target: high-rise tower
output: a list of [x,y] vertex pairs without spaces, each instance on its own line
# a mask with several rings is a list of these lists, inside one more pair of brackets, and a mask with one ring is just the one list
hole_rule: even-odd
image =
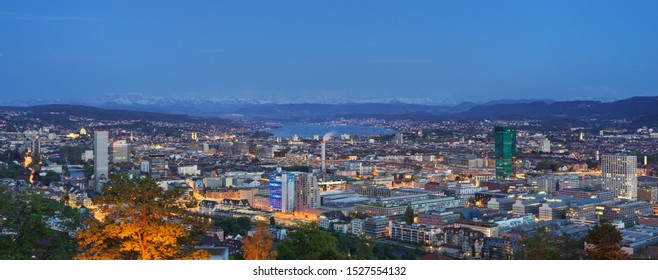
[[168,176],[166,161],[166,156],[163,154],[151,154],[148,156],[149,162],[149,174],[150,174],[152,178],[160,179]]
[[516,151],[517,153],[516,144],[516,127],[512,126],[497,126],[494,130],[495,142],[496,178],[501,179],[512,178],[515,174]]
[[279,211],[285,213],[292,213],[294,210],[295,186],[295,174],[291,173],[284,173],[276,172],[270,174],[269,178],[270,204],[270,210]]
[[395,138],[395,144],[398,145],[403,145],[404,143],[404,134],[400,132],[401,133],[396,133]]
[[615,199],[637,200],[637,177],[636,173],[637,163],[637,156],[611,155],[602,155],[601,157],[602,177],[603,189],[613,192]]
[[96,190],[100,191],[102,182],[109,176],[109,170],[108,166],[109,162],[109,150],[108,152],[109,142],[108,131],[94,131],[94,179],[96,183]]
[[295,211],[306,209],[317,209],[320,205],[320,198],[319,194],[318,181],[317,177],[313,174],[307,173],[301,173],[299,174],[295,174],[295,196],[294,200],[295,206]]

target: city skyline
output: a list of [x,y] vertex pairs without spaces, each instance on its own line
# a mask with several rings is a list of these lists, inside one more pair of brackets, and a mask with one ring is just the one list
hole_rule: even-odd
[[[408,276],[447,275],[442,267],[410,265],[406,260],[484,260],[558,260],[658,260],[658,39],[658,2],[645,0],[626,2],[603,0],[595,3],[564,1],[415,1],[408,3],[386,0],[282,1],[150,1],[28,0],[0,2],[0,191],[0,260],[209,260],[213,261],[257,260],[245,270],[242,262],[222,262],[219,276],[374,276]],[[604,270],[582,264],[578,269],[592,278]],[[167,275],[178,279],[200,271],[196,268]],[[499,263],[483,272],[510,270]],[[513,277],[532,275],[512,267]],[[468,271],[458,265],[450,268],[465,276]],[[529,262],[515,262],[519,268],[528,268]]]
[[[203,217],[208,230],[196,233],[177,219],[152,219],[173,227],[189,238],[204,236],[195,248],[199,258],[219,260],[238,259],[392,259],[640,259],[655,258],[644,250],[658,249],[658,211],[658,156],[652,152],[658,144],[657,125],[619,119],[617,114],[581,122],[576,119],[428,119],[347,119],[342,117],[285,127],[290,136],[277,135],[271,123],[89,108],[77,106],[44,106],[37,108],[2,108],[3,130],[0,139],[2,161],[8,163],[0,167],[2,198],[20,200],[22,192],[37,192],[44,199],[55,203],[64,210],[45,213],[48,217],[66,211],[89,222],[102,221],[97,230],[110,230],[100,238],[135,228],[128,223],[116,228],[116,221],[151,222],[149,214],[136,220],[116,217],[115,204],[137,209],[166,208],[158,213],[187,217]],[[68,238],[79,243],[56,257],[38,250],[38,241],[7,241],[12,246],[36,246],[33,251],[6,253],[16,258],[109,259],[183,259],[181,255],[167,255],[170,250],[137,249],[125,254],[113,255],[112,250],[85,244],[99,237],[93,229],[83,229],[72,224]],[[607,227],[603,234],[620,234],[620,240],[607,243],[610,249],[600,254],[587,246],[600,227]],[[649,111],[631,110],[636,120],[655,113],[654,98],[626,101]],[[538,237],[561,253],[533,253]],[[11,225],[19,217],[0,209],[7,219],[0,222]],[[504,104],[505,111],[532,106],[529,104]],[[171,248],[186,254],[193,253],[182,243]],[[368,135],[355,134],[368,126],[379,129]],[[568,244],[557,242],[561,232],[571,240]],[[64,225],[52,224],[54,232],[65,231]],[[159,204],[160,199],[170,199],[171,206]],[[484,106],[471,110],[471,114],[487,110]],[[372,244],[369,250],[361,250],[364,242]],[[317,131],[332,131],[321,138]],[[166,239],[165,231],[156,234]]]
[[6,39],[0,51],[0,92],[19,101],[41,99],[70,100],[137,93],[158,98],[257,99],[292,101],[312,97],[319,100],[387,99],[437,100],[449,103],[499,99],[614,100],[635,96],[657,95],[658,89],[655,49],[658,41],[651,33],[658,25],[658,20],[650,14],[658,4],[648,1],[625,3],[602,1],[594,5],[561,1],[543,2],[470,3],[418,2],[413,5],[382,1],[351,3],[346,9],[343,2],[321,3],[269,2],[265,1],[216,3],[210,2],[179,3],[171,1],[145,2],[116,1],[111,4],[70,1],[55,3],[44,1],[22,1],[0,4],[0,36]]

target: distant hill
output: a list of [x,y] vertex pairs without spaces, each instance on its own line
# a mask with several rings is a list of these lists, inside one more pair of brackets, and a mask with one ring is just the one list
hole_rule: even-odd
[[658,124],[658,97],[635,97],[612,102],[588,101],[518,100],[496,100],[481,104],[464,102],[453,106],[437,105],[409,104],[396,102],[386,103],[366,103],[320,104],[315,103],[303,104],[273,104],[261,105],[238,109],[232,112],[251,119],[286,121],[298,121],[319,120],[341,118],[371,118],[390,119],[432,120],[453,118],[466,119],[479,119],[483,118],[509,120],[537,119],[542,120],[567,119],[579,119],[583,120],[592,119],[606,120],[615,119],[625,119],[648,125],[654,121]]
[[646,121],[651,121],[647,118],[658,113],[658,97],[632,97],[632,98],[606,103],[598,101],[561,101],[550,103],[540,102],[486,105],[476,106],[457,114],[456,116],[467,118],[500,118],[506,115],[513,114],[535,119],[575,118],[584,119],[624,119],[633,120],[642,119]]
[[172,114],[149,112],[128,110],[112,109],[103,109],[89,106],[57,104],[41,105],[27,107],[5,106],[0,107],[1,110],[25,111],[30,113],[29,117],[34,118],[46,119],[54,121],[68,121],[71,116],[83,117],[98,120],[112,121],[131,120],[159,121],[168,122],[208,123],[230,125],[231,121],[215,117],[205,117],[191,116],[179,114]]
[[[174,102],[160,104],[156,102],[139,105],[143,110],[130,110],[114,108],[101,109],[96,107],[72,105],[44,105],[25,107],[0,107],[31,111],[36,117],[53,118],[59,117],[66,118],[70,115],[86,116],[101,120],[139,119],[198,123],[199,122],[212,122],[218,124],[231,124],[228,120],[215,117],[203,117],[190,115],[226,115],[231,117],[262,121],[287,122],[310,122],[331,120],[341,118],[353,119],[372,118],[391,120],[422,120],[461,119],[539,120],[556,120],[565,119],[586,121],[593,119],[602,120],[625,119],[631,122],[633,127],[646,126],[658,127],[658,97],[635,97],[611,102],[591,101],[518,100],[496,100],[485,103],[466,102],[455,105],[414,104],[395,101],[383,103],[341,103],[337,104],[305,103],[285,104],[237,102],[227,102],[220,107],[217,102],[208,102],[205,106],[202,101],[179,104],[178,108]],[[187,112],[184,114],[162,113],[167,112]],[[51,114],[51,112],[60,112],[59,116]],[[119,106],[118,103],[111,106]]]

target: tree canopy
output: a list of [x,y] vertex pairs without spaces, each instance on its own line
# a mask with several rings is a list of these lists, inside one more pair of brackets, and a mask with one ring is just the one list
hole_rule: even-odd
[[618,229],[607,220],[601,220],[595,227],[591,229],[585,240],[586,244],[585,249],[585,256],[587,259],[598,260],[621,260],[628,259],[629,255],[625,252],[621,250],[619,243],[622,239],[621,234]]
[[44,176],[40,176],[37,172],[34,176],[34,181],[39,181],[45,185],[49,185],[53,182],[57,182],[61,181],[61,175],[51,170],[48,170]]
[[252,226],[249,218],[245,217],[233,218],[228,217],[224,218],[214,221],[214,225],[222,228],[225,234],[232,233],[236,233],[245,236]]
[[555,171],[553,172],[558,171],[559,167],[558,163],[547,160],[541,160],[537,165],[535,169],[539,171],[548,171],[546,170]]
[[62,146],[59,151],[59,158],[54,158],[50,160],[56,163],[65,164],[68,160],[68,163],[76,165],[81,165],[85,163],[81,156],[85,151],[90,149],[90,147],[83,145],[79,145],[75,146]]
[[414,220],[415,216],[414,211],[410,205],[408,205],[405,211],[405,222],[410,225],[413,224],[414,224]]
[[256,232],[251,236],[247,237],[243,240],[242,251],[244,252],[243,257],[247,260],[272,260],[276,259],[277,253],[275,250],[272,250],[274,243],[274,238],[270,232],[265,222],[259,222],[257,226]]
[[560,259],[560,249],[558,244],[553,235],[545,230],[544,227],[536,230],[534,235],[530,238],[524,239],[523,243],[525,251],[521,255],[523,259],[534,260],[555,260]]
[[0,220],[0,228],[3,232],[0,236],[0,259],[33,259],[56,260],[71,259],[75,254],[75,241],[72,235],[80,226],[80,216],[77,211],[58,202],[30,190],[20,190],[14,193],[7,193],[5,188],[0,187],[0,215],[6,219]]
[[19,164],[14,163],[14,161],[19,162],[23,161],[25,154],[20,152],[17,148],[13,150],[5,150],[0,156],[0,161],[5,163],[0,165],[0,178],[12,178],[18,180],[28,180],[31,170],[25,167],[19,163]]
[[95,199],[96,204],[101,205],[99,211],[105,216],[103,221],[93,221],[88,224],[88,228],[78,233],[78,245],[82,252],[75,259],[129,259],[152,260],[175,259],[207,259],[211,256],[207,251],[194,249],[195,239],[191,237],[195,230],[202,231],[204,226],[195,219],[185,214],[185,204],[179,200],[185,190],[181,188],[173,188],[166,191],[158,186],[156,182],[149,178],[131,180],[125,175],[115,175],[103,189],[103,194]]
[[337,249],[337,239],[327,232],[318,229],[316,224],[302,226],[287,235],[283,242],[277,247],[278,254],[277,259],[288,260],[298,259],[307,260],[336,260],[342,258]]
[[538,260],[573,260],[582,259],[583,249],[583,239],[575,239],[567,234],[556,234],[553,232],[548,231],[544,228],[538,228],[531,237],[524,239],[522,244],[523,250],[515,255],[517,259]]

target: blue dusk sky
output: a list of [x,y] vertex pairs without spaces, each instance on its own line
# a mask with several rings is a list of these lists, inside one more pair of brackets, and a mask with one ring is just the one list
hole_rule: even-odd
[[350,100],[388,98],[427,99],[441,102],[482,101],[497,99],[615,100],[634,96],[658,95],[658,1],[527,1],[382,1],[307,1],[303,0],[175,1],[102,0],[56,1],[5,0],[0,2],[0,101],[40,99],[90,99],[121,94],[140,94],[145,96],[174,98],[205,97],[216,99],[262,99],[288,101],[334,99]]

